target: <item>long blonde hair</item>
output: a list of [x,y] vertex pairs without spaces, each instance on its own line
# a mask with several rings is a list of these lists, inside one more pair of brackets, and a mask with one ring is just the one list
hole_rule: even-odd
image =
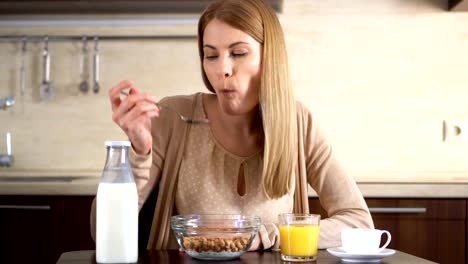
[[257,41],[263,45],[262,68],[261,86],[259,92],[259,98],[264,136],[263,167],[262,175],[264,192],[268,198],[273,199],[281,197],[289,192],[292,187],[297,158],[297,129],[295,101],[291,83],[284,34],[277,16],[272,8],[262,0],[221,0],[210,4],[200,18],[198,25],[198,46],[201,63],[202,77],[207,88],[212,92],[215,92],[208,79],[203,67],[204,54],[203,49],[203,34],[208,23],[215,18],[250,35]]

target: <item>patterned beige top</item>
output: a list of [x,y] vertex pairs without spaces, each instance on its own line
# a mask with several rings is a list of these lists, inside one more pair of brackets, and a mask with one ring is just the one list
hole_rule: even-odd
[[[258,152],[250,157],[241,157],[229,152],[217,141],[211,131],[210,126],[193,126],[187,137],[185,155],[182,160],[176,192],[176,209],[179,214],[240,214],[257,215],[261,217],[263,223],[277,223],[278,214],[292,212],[294,187],[289,194],[274,200],[269,200],[263,192],[262,175],[262,153]],[[237,189],[240,170],[244,172],[246,191],[243,195],[239,194]],[[195,117],[206,117],[200,96],[196,103]]]

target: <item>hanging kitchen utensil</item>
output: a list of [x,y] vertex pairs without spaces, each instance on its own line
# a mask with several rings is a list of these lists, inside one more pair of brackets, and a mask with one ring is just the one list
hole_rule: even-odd
[[25,63],[26,47],[27,39],[25,36],[22,41],[21,61],[20,76],[20,92],[21,98],[23,98],[25,94],[25,90],[26,74],[26,67]]
[[40,94],[41,100],[45,101],[49,101],[53,97],[53,93],[52,86],[50,80],[50,55],[48,47],[48,37],[47,35],[44,39],[43,63],[43,79],[42,83],[40,87]]
[[0,110],[5,110],[15,105],[15,101],[13,97],[9,96],[8,97],[2,98],[0,98]]
[[82,54],[80,62],[80,77],[81,81],[79,85],[79,90],[84,93],[87,93],[89,89],[89,68],[88,55],[87,36],[83,36],[83,41]]
[[98,38],[96,35],[94,38],[95,45],[94,48],[94,58],[93,62],[94,74],[94,80],[93,91],[94,93],[98,93],[100,88],[99,83],[99,76],[100,72],[99,72],[100,54],[99,56]]

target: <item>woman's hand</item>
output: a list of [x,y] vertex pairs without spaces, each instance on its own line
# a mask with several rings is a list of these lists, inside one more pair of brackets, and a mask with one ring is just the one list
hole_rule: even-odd
[[[151,118],[154,117],[159,116],[159,109],[155,104],[157,100],[154,96],[148,94],[142,93],[135,87],[131,81],[125,80],[110,89],[108,93],[111,103],[113,113],[112,118],[115,123],[125,132],[131,142],[136,153],[141,154],[148,154],[150,151],[152,146],[151,123]],[[128,95],[125,99],[121,99],[121,91],[125,90],[129,88]]]
[[247,250],[250,251],[255,251],[263,248],[262,245],[260,237],[258,231],[257,234],[255,236],[254,240],[253,240],[251,245],[249,249]]

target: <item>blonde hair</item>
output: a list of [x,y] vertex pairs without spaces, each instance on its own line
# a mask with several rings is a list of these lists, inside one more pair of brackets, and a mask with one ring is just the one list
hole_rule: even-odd
[[286,47],[283,31],[274,10],[262,0],[221,0],[210,4],[200,18],[198,25],[198,47],[202,68],[202,78],[207,88],[212,92],[215,92],[207,77],[203,67],[204,54],[203,49],[203,33],[208,23],[215,18],[227,24],[248,34],[263,45],[262,68],[261,86],[259,92],[259,100],[264,136],[263,167],[262,175],[264,192],[268,198],[275,199],[283,196],[291,190],[294,176],[297,158],[297,129],[295,100],[290,79]]

